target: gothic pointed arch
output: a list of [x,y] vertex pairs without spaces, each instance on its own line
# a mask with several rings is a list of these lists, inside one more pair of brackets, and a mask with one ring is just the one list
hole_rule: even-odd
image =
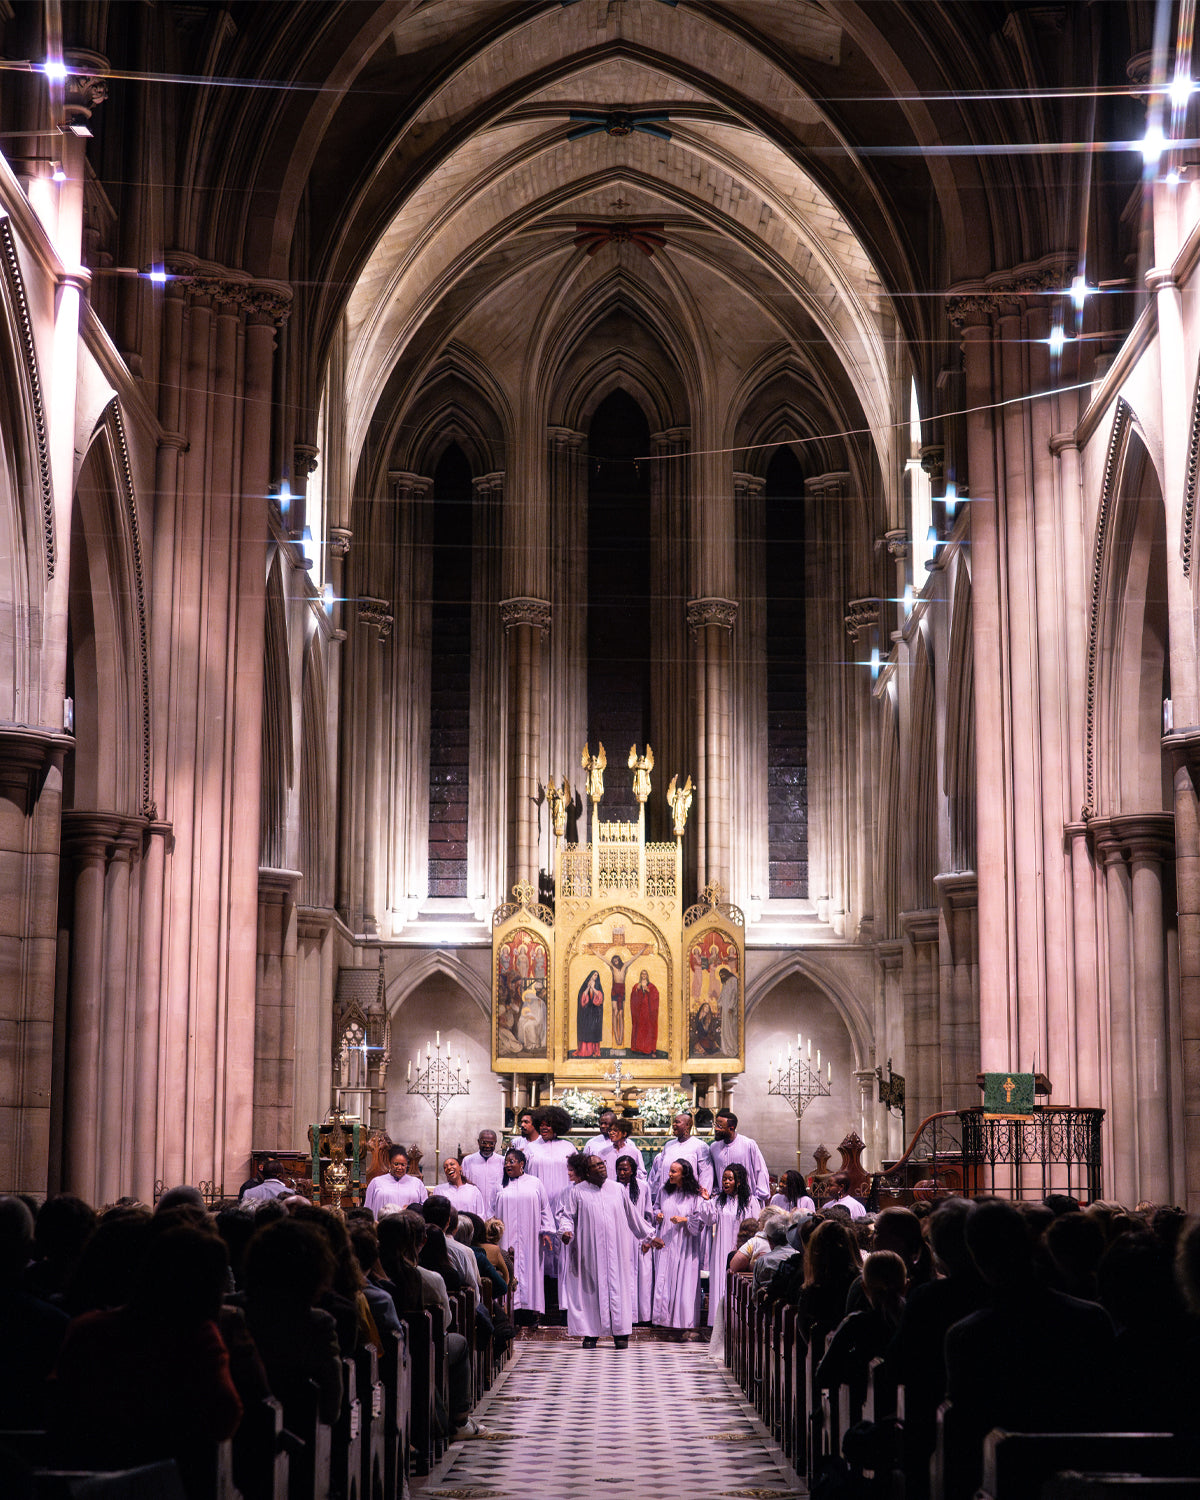
[[440,949],[423,953],[386,984],[386,1001],[389,1018],[398,1019],[407,999],[432,975],[441,974],[452,980],[471,1000],[483,1015],[490,1020],[492,1003],[490,984],[487,977],[469,966],[456,954]]
[[276,548],[267,572],[265,609],[266,613],[262,729],[262,790],[260,808],[260,863],[268,868],[284,868],[287,863],[287,820],[289,796],[294,780],[294,749],[291,713],[290,654],[282,576],[282,555]]
[[954,575],[954,591],[948,651],[945,736],[943,758],[943,785],[949,813],[951,868],[955,872],[975,869],[975,809],[976,799],[973,618],[970,574],[965,561],[960,559]]
[[798,950],[782,954],[765,967],[747,984],[745,1007],[747,1024],[754,1009],[775,989],[791,975],[799,974],[811,983],[829,1000],[845,1026],[851,1041],[855,1068],[863,1068],[874,1053],[874,1033],[871,1015],[858,990],[831,966],[823,965],[819,954]]

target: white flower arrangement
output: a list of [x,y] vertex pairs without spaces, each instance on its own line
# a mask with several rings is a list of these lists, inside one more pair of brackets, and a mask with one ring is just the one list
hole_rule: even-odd
[[565,1089],[555,1101],[571,1115],[573,1125],[584,1125],[596,1122],[603,1102],[600,1095],[576,1089]]
[[677,1113],[690,1111],[690,1103],[687,1097],[678,1087],[668,1086],[640,1092],[638,1108],[643,1125],[650,1128],[669,1126]]

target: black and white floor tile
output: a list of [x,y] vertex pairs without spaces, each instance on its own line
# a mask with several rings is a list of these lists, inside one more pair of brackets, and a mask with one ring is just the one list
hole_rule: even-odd
[[455,1444],[416,1493],[438,1500],[599,1500],[607,1496],[630,1500],[712,1500],[793,1496],[805,1493],[790,1465],[723,1366],[712,1359],[705,1343],[667,1343],[642,1338],[621,1352],[606,1344],[587,1352],[575,1341],[518,1341],[513,1359],[474,1413],[494,1436]]

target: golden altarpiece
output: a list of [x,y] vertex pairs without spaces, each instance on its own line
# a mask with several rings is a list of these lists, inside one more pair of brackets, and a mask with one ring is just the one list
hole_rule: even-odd
[[744,1067],[744,920],[740,909],[721,900],[720,886],[706,886],[699,904],[683,909],[682,842],[693,794],[690,777],[681,787],[673,777],[668,790],[675,836],[671,843],[646,843],[645,818],[654,753],[631,748],[628,759],[638,811],[637,821],[601,820],[606,758],[602,743],[594,757],[586,746],[582,756],[590,814],[590,841],[564,843],[570,785],[545,787],[555,845],[554,908],[535,902],[531,885],[515,885],[512,900],[493,910],[492,1065],[497,1073],[537,1075],[554,1087],[575,1087],[607,1094],[680,1083],[682,1077],[739,1073]]

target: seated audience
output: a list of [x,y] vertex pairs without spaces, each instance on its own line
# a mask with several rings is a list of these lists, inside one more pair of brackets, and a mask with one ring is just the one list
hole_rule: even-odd
[[0,1197],[0,1430],[42,1429],[45,1419],[46,1384],[68,1326],[67,1314],[31,1293],[23,1283],[24,1272],[34,1253],[34,1220],[24,1202],[13,1196]]

